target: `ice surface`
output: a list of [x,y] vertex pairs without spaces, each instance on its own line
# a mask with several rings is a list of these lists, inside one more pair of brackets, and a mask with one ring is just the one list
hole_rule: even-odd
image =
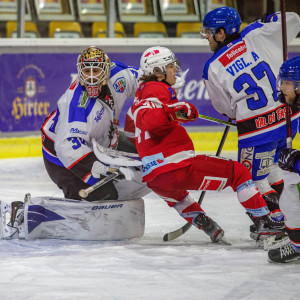
[[[141,239],[121,242],[89,242],[54,240],[37,240],[33,241],[15,240],[0,240],[0,299],[148,299],[231,299],[299,299],[300,264],[272,264],[267,261],[267,252],[255,248],[254,242],[249,238],[249,225],[252,223],[230,188],[222,192],[207,192],[203,202],[203,209],[224,228],[227,240],[231,242],[232,246],[213,245],[204,233],[193,228],[176,240],[167,243],[162,240],[163,235],[182,226],[184,222],[174,210],[169,208],[162,200],[152,193],[144,198],[146,209],[146,221],[145,234]],[[62,197],[62,194],[50,180],[44,168],[42,158],[0,159],[0,200],[10,201],[23,200],[25,193],[30,192],[32,196],[53,196]],[[284,172],[286,182],[296,182],[300,177]],[[198,199],[200,192],[192,192],[191,195]]]

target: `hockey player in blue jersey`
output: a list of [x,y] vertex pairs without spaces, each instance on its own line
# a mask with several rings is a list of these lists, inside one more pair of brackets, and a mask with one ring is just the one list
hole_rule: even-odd
[[[269,261],[282,263],[291,261],[300,258],[300,183],[296,184],[291,184],[285,187],[279,203],[281,209],[285,217],[285,226],[288,237],[281,241],[277,242],[273,248],[268,251]],[[278,86],[281,91],[281,98],[291,105],[300,107],[300,55],[284,62],[280,69],[278,80]],[[284,170],[300,174],[300,151],[295,149],[290,149],[286,148],[281,151],[279,159],[279,167]]]
[[[276,13],[249,25],[240,33],[241,19],[237,11],[230,7],[222,7],[209,12],[204,19],[200,34],[204,38],[208,40],[210,48],[214,53],[204,66],[203,77],[213,106],[220,113],[236,120],[238,133],[238,161],[246,166],[251,173],[254,182],[265,199],[274,218],[283,218],[282,214],[279,209],[279,200],[284,184],[282,175],[278,165],[279,153],[286,145],[285,105],[278,101],[276,86],[276,79],[282,60],[282,51],[281,30],[281,13]],[[300,20],[297,14],[290,12],[286,13],[287,24],[287,42],[292,41],[297,35],[300,29]],[[295,136],[297,128],[297,119],[300,115],[298,107],[293,107],[292,114],[292,132]],[[250,228],[255,231],[255,226]]]
[[[81,189],[85,189],[94,184],[105,174],[108,168],[97,159],[92,147],[92,138],[101,145],[108,148],[131,152],[137,151],[123,134],[118,131],[119,116],[125,101],[129,97],[133,97],[138,86],[138,74],[139,70],[133,67],[129,67],[119,62],[111,62],[107,54],[102,50],[96,47],[90,47],[80,54],[77,61],[78,77],[60,98],[57,104],[57,109],[48,116],[41,127],[43,147],[42,151],[46,169],[53,182],[63,191],[65,198],[76,199],[81,199],[78,193]],[[106,199],[119,199],[124,196],[124,189],[118,190],[114,182],[108,182],[103,187],[96,190],[88,196],[87,201]],[[135,170],[122,168],[129,185],[135,175]]]

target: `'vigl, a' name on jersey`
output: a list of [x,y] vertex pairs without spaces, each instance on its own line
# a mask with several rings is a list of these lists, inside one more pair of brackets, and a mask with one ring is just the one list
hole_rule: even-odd
[[131,109],[133,118],[135,123],[135,136],[138,153],[142,160],[143,166],[143,181],[148,182],[160,174],[166,172],[186,166],[190,164],[189,159],[195,156],[194,147],[192,142],[185,129],[177,122],[169,119],[168,116],[162,107],[163,104],[170,104],[178,102],[174,89],[165,83],[156,81],[151,81],[146,83],[142,83],[137,90],[134,104]]
[[[279,102],[277,94],[276,81],[279,69],[283,61],[282,48],[281,21],[281,14],[278,13],[273,16],[273,22],[265,23],[255,22],[246,27],[241,33],[241,37],[217,51],[208,61],[205,65],[203,72],[203,76],[213,107],[220,113],[237,120],[238,138],[239,147],[250,147],[277,140],[286,136],[285,113],[285,105]],[[287,41],[288,43],[296,37],[300,29],[300,21],[299,16],[295,13],[286,13],[287,27]],[[292,124],[293,132],[295,132],[297,127],[297,119],[300,114],[298,109],[292,108]]]
[[62,166],[70,170],[77,176],[87,183],[92,184],[96,183],[98,179],[93,178],[91,174],[91,169],[93,164],[97,159],[93,151],[91,142],[93,138],[100,144],[105,147],[116,148],[118,141],[118,134],[117,130],[118,118],[126,98],[134,96],[137,86],[138,70],[134,68],[126,66],[118,62],[114,62],[112,67],[111,74],[108,84],[111,96],[100,100],[96,98],[89,98],[84,86],[81,85],[78,78],[73,82],[66,92],[62,95],[57,104],[57,109],[47,117],[41,129],[42,133],[43,151],[44,158],[55,164]]

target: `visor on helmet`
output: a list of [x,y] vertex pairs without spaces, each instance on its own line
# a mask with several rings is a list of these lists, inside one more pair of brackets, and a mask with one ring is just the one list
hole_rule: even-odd
[[201,27],[200,30],[200,37],[201,39],[205,39],[206,37],[206,35],[214,36],[216,32],[216,29],[215,28],[211,28]]
[[294,89],[298,89],[300,86],[300,81],[294,80],[290,78],[285,77],[287,78],[281,77],[280,75],[277,77],[276,84],[277,91],[280,91],[281,86],[284,80],[287,81],[289,81],[293,83],[294,87]]

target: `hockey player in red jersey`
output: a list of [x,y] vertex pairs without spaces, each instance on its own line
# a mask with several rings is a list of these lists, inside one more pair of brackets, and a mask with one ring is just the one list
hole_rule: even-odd
[[205,155],[195,155],[193,143],[181,123],[191,122],[197,119],[198,112],[195,106],[187,102],[178,102],[175,90],[171,87],[175,82],[179,64],[173,52],[166,48],[157,46],[148,49],[142,54],[140,65],[145,74],[141,77],[142,82],[137,90],[134,103],[131,109],[132,116],[135,123],[135,136],[138,153],[142,160],[143,166],[143,181],[147,182],[148,186],[161,197],[187,221],[208,234],[213,242],[217,242],[222,238],[224,233],[218,224],[208,217],[201,207],[189,194],[187,190],[205,190],[220,191],[229,186],[235,191],[240,202],[255,221],[259,235],[263,235],[278,232],[283,226],[283,221],[275,221],[270,216],[270,212],[265,201],[254,184],[246,167],[236,161]]

